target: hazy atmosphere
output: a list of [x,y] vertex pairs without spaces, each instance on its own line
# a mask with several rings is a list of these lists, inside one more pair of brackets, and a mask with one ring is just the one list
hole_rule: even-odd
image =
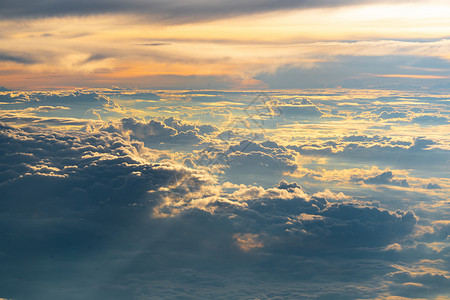
[[102,0],[58,1],[0,0],[0,300],[13,299],[367,299],[375,300],[450,299],[450,5],[449,1],[258,0],[242,1]]

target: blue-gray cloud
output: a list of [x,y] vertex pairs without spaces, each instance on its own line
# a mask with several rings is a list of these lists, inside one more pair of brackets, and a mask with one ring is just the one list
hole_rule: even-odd
[[[147,298],[165,294],[173,298],[186,297],[202,298],[201,294],[220,297],[225,290],[227,296],[241,298],[253,292],[255,286],[272,285],[282,279],[289,288],[263,291],[263,295],[284,295],[291,298],[303,294],[312,299],[319,297],[347,298],[378,295],[386,290],[359,289],[355,287],[371,280],[378,280],[393,270],[383,248],[393,243],[409,243],[419,220],[412,211],[391,211],[369,204],[361,204],[308,196],[298,184],[283,181],[273,188],[243,187],[213,196],[208,191],[216,186],[215,180],[193,170],[169,164],[161,165],[147,160],[141,154],[148,154],[141,142],[130,142],[117,133],[70,131],[0,126],[0,179],[1,207],[0,236],[2,248],[0,259],[4,271],[0,276],[2,297],[24,299],[42,298],[49,299]],[[244,153],[256,152],[272,154],[284,150],[274,142],[255,143],[239,152]],[[163,204],[166,217],[153,216],[153,209]],[[352,287],[338,287],[339,282],[351,283]],[[370,257],[380,258],[375,264],[371,263]],[[184,181],[187,187],[175,186]],[[377,268],[365,268],[369,264]]]
[[104,126],[101,130],[109,132],[116,132],[124,135],[128,135],[132,139],[144,142],[148,147],[153,148],[171,149],[177,146],[183,147],[196,145],[202,142],[204,138],[203,136],[212,133],[218,129],[211,125],[197,125],[180,121],[172,117],[171,117],[161,121],[151,119],[147,122],[143,121],[139,121],[133,118],[124,118],[117,122],[112,122]]
[[[444,59],[410,55],[388,55],[384,56],[340,56],[334,57],[334,61],[319,63],[313,68],[305,68],[287,65],[280,68],[274,73],[263,73],[254,77],[260,80],[267,84],[271,88],[327,88],[340,86],[346,88],[383,88],[413,90],[424,87],[432,88],[449,88],[448,79],[445,77],[450,75],[450,65],[448,61]],[[444,76],[444,78],[438,79],[378,77],[390,74],[413,75],[435,75]],[[409,67],[429,67],[439,65],[439,72],[422,70],[419,72]]]
[[369,184],[383,184],[399,186],[404,187],[409,187],[409,183],[405,179],[401,180],[394,179],[394,175],[393,175],[392,171],[386,171],[382,173],[373,177],[369,177],[364,179],[354,179],[357,181],[362,180],[364,183]]
[[12,53],[8,52],[0,51],[0,61],[7,62],[12,62],[22,64],[33,64],[37,62],[38,60],[34,58],[29,55],[25,54]]
[[70,1],[64,1],[48,0],[37,2],[25,0],[19,0],[15,1],[7,1],[2,4],[2,9],[0,15],[4,18],[33,18],[57,16],[78,15],[90,15],[108,13],[131,13],[149,16],[154,21],[175,23],[190,22],[195,22],[232,16],[278,10],[285,10],[299,8],[324,7],[333,7],[345,5],[350,5],[374,2],[380,3],[373,0],[358,1],[354,0],[342,0],[338,1],[324,0],[317,1],[305,0],[299,1],[289,0],[285,0],[274,2],[266,0],[262,1],[249,1],[245,2],[232,0],[225,2],[217,0],[207,1],[194,1],[190,0],[181,2],[156,0],[148,1],[142,1],[134,0],[125,2],[114,0],[101,0],[89,1],[85,0],[79,1],[75,4]]

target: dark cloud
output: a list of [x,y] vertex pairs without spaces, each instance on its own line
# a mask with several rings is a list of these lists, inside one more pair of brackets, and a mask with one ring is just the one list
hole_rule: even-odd
[[33,64],[37,62],[38,61],[28,55],[12,53],[0,51],[0,61],[9,62],[11,62],[23,64]]
[[117,89],[112,91],[112,94],[116,95],[118,97],[125,99],[134,99],[153,100],[160,100],[161,98],[157,93],[149,92],[140,92],[122,91],[121,89]]
[[196,164],[202,166],[209,166],[218,165],[224,167],[225,177],[230,181],[236,183],[241,183],[252,184],[256,182],[259,184],[272,184],[274,176],[280,176],[287,172],[292,172],[297,169],[296,158],[296,153],[287,149],[283,146],[277,144],[276,142],[270,141],[259,142],[255,140],[241,140],[239,143],[230,145],[227,150],[221,150],[212,146],[207,147],[199,152],[195,160]]
[[417,123],[423,125],[444,125],[449,123],[448,118],[444,116],[432,115],[423,115],[421,116],[415,117],[411,120],[413,123]]
[[428,189],[442,189],[441,186],[435,183],[430,183],[425,187]]
[[383,167],[388,167],[394,165],[407,168],[414,166],[419,167],[424,170],[430,168],[435,172],[440,169],[445,170],[441,167],[448,162],[448,150],[429,147],[437,145],[435,141],[422,137],[415,138],[411,141],[398,141],[390,137],[374,136],[359,136],[352,136],[342,137],[338,139],[316,141],[312,143],[310,142],[294,146],[287,146],[287,148],[298,151],[301,155],[323,156],[354,162],[362,162],[371,161]]
[[441,274],[425,273],[417,273],[405,271],[399,271],[390,275],[390,279],[395,283],[392,288],[394,295],[411,298],[420,298],[424,297],[428,298],[435,297],[441,294],[446,294],[450,292],[450,277]]
[[[316,185],[312,177],[296,182],[279,181],[299,167],[335,172],[361,169],[386,170],[359,176],[358,181],[373,185],[417,186],[417,181],[413,177],[407,181],[395,177],[429,168],[430,176],[419,176],[422,187],[437,188],[448,176],[448,153],[435,138],[409,138],[376,130],[377,135],[367,135],[354,129],[341,136],[333,130],[330,135],[290,137],[278,128],[272,140],[272,130],[258,132],[239,128],[219,128],[174,118],[146,116],[145,121],[121,116],[109,122],[61,117],[75,110],[112,108],[111,100],[106,95],[123,103],[175,98],[183,93],[140,91],[114,88],[106,92],[1,93],[2,108],[23,105],[1,115],[2,120],[20,127],[0,125],[0,196],[0,299],[219,299],[274,298],[299,299],[380,299],[394,296],[431,298],[447,295],[448,245],[448,211],[442,192],[419,189],[397,189],[387,186],[350,185],[323,181]],[[300,107],[318,107],[326,113],[332,100],[320,100],[322,94],[315,94],[314,104],[295,92],[295,96],[286,94],[287,104]],[[256,96],[250,92],[187,91],[186,95],[203,94],[248,99]],[[396,106],[375,112],[370,100],[365,100],[370,118],[383,112],[412,111]],[[77,124],[86,126],[76,131],[35,127],[49,125]],[[170,106],[162,109],[193,107],[205,99],[200,98],[184,105]],[[179,165],[168,159],[172,156],[185,161],[185,165]],[[409,171],[387,171],[401,164]],[[324,133],[320,118],[313,123]],[[391,96],[377,101],[394,101]],[[344,98],[338,93],[325,96]],[[316,165],[316,158],[326,161]],[[42,117],[41,113],[56,115]],[[361,110],[348,112],[357,115]]]
[[[404,282],[391,266],[397,252],[385,252],[384,246],[413,243],[419,220],[412,211],[392,211],[368,204],[333,200],[308,195],[299,184],[282,181],[273,188],[240,186],[226,193],[209,174],[170,163],[160,164],[154,162],[157,155],[140,142],[127,140],[121,134],[105,132],[60,131],[0,125],[0,235],[2,272],[0,278],[1,297],[21,299],[93,299],[204,298],[206,294],[212,298],[278,297],[313,299],[342,299],[375,298],[390,292],[382,282],[386,276],[391,276],[392,290],[399,295],[406,293],[395,289]],[[271,141],[247,144],[241,143],[228,150],[228,154],[251,155],[281,157],[287,149]],[[150,127],[163,135],[183,129],[194,130],[193,125],[172,118]],[[436,294],[448,292],[441,286],[449,280],[435,275],[430,279],[413,275],[412,281],[438,287]],[[129,119],[133,131],[148,130],[149,123],[141,124]]]
[[30,111],[46,112],[53,111],[65,110],[70,109],[70,108],[62,106],[39,106],[35,108],[30,108]]
[[383,111],[378,117],[378,118],[383,119],[389,119],[406,118],[408,116],[407,114],[403,112],[399,112],[395,111],[389,112]]
[[32,92],[10,93],[3,94],[0,99],[4,101],[15,102],[21,102],[26,103],[30,106],[35,104],[40,105],[55,105],[78,106],[85,106],[87,109],[101,107],[109,105],[113,105],[113,101],[102,95],[96,92],[82,91],[77,91],[73,92],[60,92],[62,93],[54,92]]
[[[11,123],[18,125],[31,125],[29,124],[44,126],[81,126],[92,125],[97,122],[93,121],[84,119],[73,118],[51,117],[41,117],[32,115],[20,114],[8,113],[0,114],[0,122]],[[50,111],[44,109],[43,111]]]
[[[306,252],[326,249],[330,247],[355,247],[364,246],[375,247],[389,244],[394,240],[408,235],[415,226],[416,218],[412,212],[405,212],[393,213],[374,207],[365,207],[347,203],[330,203],[322,198],[316,198],[306,199],[300,186],[281,182],[277,188],[271,189],[256,199],[248,201],[249,208],[257,212],[269,228],[263,231],[268,234],[277,233],[278,238],[273,240],[267,239],[269,244],[273,243],[272,247],[279,248],[281,242],[283,247],[293,247],[294,251]],[[388,233],[391,229],[395,232]]]
[[[51,107],[55,108],[59,108],[58,117],[53,118],[56,119],[63,117],[67,119],[75,118],[79,118],[78,122],[85,122],[81,119],[93,119],[97,120],[104,116],[113,116],[120,115],[121,111],[121,107],[116,102],[105,95],[98,92],[84,91],[65,91],[61,92],[54,91],[50,92],[33,92],[5,93],[0,96],[0,100],[10,104],[5,109],[15,113],[20,110],[24,113],[36,113],[42,116],[54,117],[56,109],[51,109]],[[24,117],[26,120],[29,116]],[[12,122],[11,118],[8,122]]]
[[[443,79],[405,78],[400,78],[383,77],[384,75],[389,74],[417,75],[417,71],[413,69],[406,69],[411,67],[428,65],[427,69],[432,65],[444,71],[438,75],[449,75],[450,63],[445,59],[421,56],[416,56],[384,55],[382,56],[339,56],[333,57],[333,61],[329,61],[318,63],[311,69],[304,67],[289,65],[282,66],[274,73],[263,73],[259,74],[254,78],[265,82],[270,88],[277,89],[286,89],[333,88],[337,87],[350,88],[376,88],[414,91],[419,87],[442,89],[449,89],[448,79],[444,77]],[[422,72],[423,75],[436,75],[436,72]]]
[[155,120],[151,120],[147,122],[139,121],[133,118],[124,118],[117,122],[112,122],[102,128],[102,130],[110,132],[117,132],[126,135],[135,140],[141,141],[151,148],[171,148],[177,146],[193,146],[202,142],[204,138],[203,135],[208,134],[217,130],[214,126],[208,125],[199,125],[183,122],[172,117],[171,117],[161,121]]
[[[386,171],[382,173],[373,177],[366,178],[362,180],[364,183],[369,184],[383,184],[399,186],[404,187],[409,187],[409,183],[405,179],[401,180],[393,179],[394,177],[392,171]],[[360,179],[354,179],[358,181]]]
[[0,92],[9,91],[11,91],[11,89],[9,89],[3,86],[0,86]]
[[285,0],[274,2],[266,0],[262,1],[254,1],[243,2],[234,0],[225,2],[217,0],[202,2],[189,0],[182,2],[155,0],[145,2],[136,0],[124,2],[115,0],[101,0],[89,1],[85,0],[79,1],[75,4],[69,1],[44,0],[38,3],[26,0],[19,0],[15,1],[4,1],[0,15],[4,18],[32,18],[59,16],[76,15],[89,15],[109,13],[131,13],[148,16],[152,21],[176,23],[189,22],[195,22],[232,16],[278,10],[285,10],[297,8],[332,7],[374,2],[369,0],[364,1],[346,0],[339,1],[323,0],[318,1],[306,0],[299,1],[289,0]]
[[83,63],[87,63],[92,62],[104,60],[105,59],[110,57],[108,55],[100,54],[93,54],[91,55],[85,60],[84,61]]
[[163,42],[155,42],[153,43],[149,43],[137,44],[135,45],[144,46],[151,46],[149,47],[160,46],[171,45],[171,43]]
[[[304,103],[308,103],[304,101],[302,103],[286,104],[282,104],[278,106],[281,110],[283,112],[283,116],[292,120],[299,120],[311,118],[317,118],[323,115],[323,114],[317,106],[309,104],[302,104]],[[309,102],[308,100],[304,99],[305,100]]]
[[[197,183],[187,170],[165,165],[148,163],[143,157],[152,157],[140,142],[131,143],[114,134],[103,133],[63,132],[26,128],[22,130],[0,124],[0,178],[1,206],[0,238],[2,246],[1,264],[10,275],[0,277],[2,296],[25,299],[40,298],[53,299],[62,298],[75,299],[92,287],[81,288],[85,271],[97,278],[108,275],[103,273],[101,265],[116,259],[129,259],[121,249],[114,249],[114,244],[121,240],[126,243],[134,243],[136,236],[144,233],[134,227],[137,221],[145,223],[152,208],[162,199],[148,193],[190,176],[189,185],[193,190]],[[101,264],[91,264],[91,259],[102,252]],[[26,289],[19,288],[20,282],[28,284]],[[121,263],[116,260],[113,264],[117,268]],[[93,295],[87,295],[87,299],[92,299]],[[123,240],[128,234],[130,239]],[[94,267],[91,273],[89,265]],[[60,274],[59,268],[65,269]]]

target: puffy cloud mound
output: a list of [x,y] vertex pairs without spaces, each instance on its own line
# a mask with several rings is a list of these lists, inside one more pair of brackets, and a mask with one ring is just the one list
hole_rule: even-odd
[[112,122],[102,128],[103,131],[114,132],[120,133],[122,135],[128,136],[133,140],[143,141],[147,147],[154,148],[165,148],[170,147],[171,150],[174,146],[191,146],[196,145],[204,140],[203,135],[216,131],[216,127],[209,125],[199,125],[183,122],[182,122],[171,117],[162,121],[154,120],[153,119],[147,122],[137,120],[133,118],[124,118],[116,122]]
[[[349,249],[359,247],[381,247],[404,239],[414,230],[417,219],[412,211],[399,211],[393,212],[370,205],[362,205],[352,202],[330,202],[326,199],[307,195],[298,184],[281,181],[278,186],[266,189],[259,187],[242,187],[231,194],[223,194],[218,197],[209,197],[201,203],[197,198],[169,199],[164,203],[165,209],[169,216],[180,215],[186,216],[198,210],[209,211],[214,207],[214,213],[209,219],[210,225],[213,229],[216,221],[221,220],[223,227],[221,235],[228,233],[235,241],[235,244],[242,250],[247,251],[253,248],[257,248],[261,251],[276,255],[287,252],[295,254],[306,254],[313,255],[313,251],[327,251],[334,249],[334,253],[338,253],[340,249]],[[230,216],[234,216],[224,223],[224,216]]]
[[414,117],[412,120],[413,123],[417,123],[423,125],[444,125],[449,123],[448,118],[444,116],[434,115],[422,115],[420,116]]
[[284,118],[299,120],[313,118],[318,118],[323,115],[322,111],[310,101],[307,99],[303,99],[299,102],[295,102],[297,101],[292,100],[287,103],[279,103],[278,108],[282,110]]
[[[54,91],[50,92],[8,92],[0,94],[0,100],[9,104],[3,107],[7,113],[16,115],[13,118],[3,114],[1,121],[19,124],[24,123],[39,122],[43,124],[53,126],[56,114],[57,112],[59,118],[63,117],[68,118],[78,118],[78,122],[83,122],[83,119],[101,119],[101,115],[113,115],[122,113],[122,109],[119,104],[102,93],[98,92],[82,91],[63,91],[61,92]],[[50,116],[53,118],[39,118],[34,114]]]
[[399,180],[393,179],[394,177],[392,171],[386,171],[382,173],[373,177],[366,178],[362,180],[364,183],[369,184],[382,184],[399,186],[404,187],[409,187],[409,183],[405,180],[407,179]]
[[439,185],[435,183],[431,183],[431,182],[425,187],[428,189],[441,189],[443,188]]
[[96,204],[103,203],[123,206],[141,204],[148,200],[146,194],[148,190],[161,186],[169,184],[169,180],[176,175],[181,179],[187,171],[177,170],[170,166],[150,163],[145,159],[157,157],[140,142],[128,142],[119,135],[102,132],[95,133],[50,131],[27,128],[23,130],[7,126],[1,124],[0,147],[1,170],[0,175],[1,183],[0,187],[6,198],[18,198],[14,201],[4,201],[3,205],[20,207],[27,209],[28,205],[21,206],[20,202],[31,204],[29,198],[35,198],[40,196],[50,201],[67,201],[66,205],[79,205],[75,202]]
[[402,239],[412,232],[416,223],[416,218],[413,212],[391,212],[372,206],[363,206],[349,202],[335,203],[329,202],[325,199],[307,195],[298,184],[282,181],[277,187],[265,190],[255,188],[237,192],[237,196],[244,199],[249,198],[246,202],[248,206],[243,209],[241,222],[245,224],[242,229],[249,233],[261,235],[269,247],[281,251],[295,251],[304,252],[322,250],[365,246],[370,247],[379,247]]
[[41,105],[45,105],[84,106],[88,105],[90,109],[97,107],[111,105],[113,101],[102,95],[96,92],[77,91],[75,92],[50,92],[46,93],[40,92],[5,93],[0,96],[0,100],[11,102],[19,102],[26,103],[29,105],[37,104]]
[[[279,175],[286,173],[294,172],[297,167],[296,159],[298,155],[295,151],[289,150],[273,141],[269,141],[259,142],[247,140],[241,140],[240,142],[229,146],[227,150],[220,150],[213,146],[207,147],[198,153],[195,163],[202,166],[220,165],[225,167],[225,172],[228,180],[234,182],[246,183],[263,182],[265,181],[273,185],[273,175]],[[252,175],[258,174],[257,177]]]
[[384,111],[377,117],[380,119],[400,119],[405,118],[408,116],[407,113],[395,111],[392,112],[388,112]]

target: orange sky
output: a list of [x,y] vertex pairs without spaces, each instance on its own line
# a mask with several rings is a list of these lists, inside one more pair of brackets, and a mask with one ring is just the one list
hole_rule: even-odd
[[[42,18],[20,17],[0,21],[0,86],[17,89],[28,89],[78,86],[95,87],[118,85],[133,87],[188,87],[198,81],[209,81],[212,87],[272,87],[271,79],[261,80],[260,75],[275,74],[281,70],[297,68],[305,73],[312,72],[319,65],[339,61],[340,57],[372,57],[395,56],[431,58],[447,62],[450,58],[450,41],[446,39],[450,29],[450,4],[438,0],[413,3],[393,4],[373,4],[327,8],[301,8],[234,15],[213,19],[161,23],[132,13],[114,13],[78,16],[64,15],[55,15]],[[448,68],[430,74],[417,70],[402,74],[387,69],[374,71],[370,68],[376,62],[371,62],[364,72],[358,71],[352,76],[428,79],[448,78]]]

